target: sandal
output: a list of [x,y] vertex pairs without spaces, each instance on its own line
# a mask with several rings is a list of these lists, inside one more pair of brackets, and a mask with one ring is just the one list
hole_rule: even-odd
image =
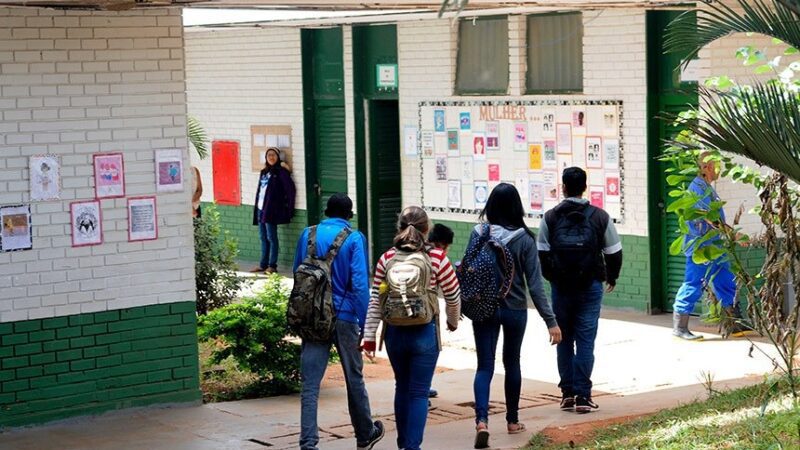
[[484,449],[489,447],[488,443],[489,439],[488,423],[481,421],[476,424],[476,433],[474,445],[474,449]]
[[266,269],[259,267],[261,266],[256,266],[250,270],[251,273],[255,273],[262,272]]
[[524,423],[509,423],[507,427],[508,433],[509,434],[518,434],[523,432],[527,429]]

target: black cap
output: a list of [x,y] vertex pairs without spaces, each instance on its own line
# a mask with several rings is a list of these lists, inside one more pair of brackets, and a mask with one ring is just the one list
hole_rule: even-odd
[[326,209],[324,213],[328,218],[342,218],[348,220],[352,218],[353,214],[352,210],[353,206],[352,200],[344,193],[334,193],[328,200]]

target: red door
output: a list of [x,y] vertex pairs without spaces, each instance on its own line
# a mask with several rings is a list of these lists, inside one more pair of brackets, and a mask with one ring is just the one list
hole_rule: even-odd
[[237,206],[241,204],[240,169],[239,142],[235,141],[212,141],[212,155],[214,198],[217,204]]

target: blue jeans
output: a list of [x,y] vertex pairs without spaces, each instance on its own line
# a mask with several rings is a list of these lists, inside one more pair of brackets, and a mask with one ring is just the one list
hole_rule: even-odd
[[518,410],[522,379],[521,375],[520,360],[521,348],[527,324],[527,310],[514,310],[503,307],[499,307],[496,312],[494,318],[480,323],[473,322],[473,329],[476,346],[478,365],[473,386],[475,401],[476,422],[482,421],[488,423],[488,413],[490,390],[490,385],[494,374],[496,350],[499,334],[502,327],[504,337],[502,354],[503,362],[506,373],[505,377],[506,421],[510,423],[518,423]]
[[375,428],[372,420],[368,396],[362,374],[363,363],[360,347],[360,330],[358,324],[337,320],[332,342],[323,343],[315,342],[302,342],[300,374],[302,379],[301,402],[301,420],[300,449],[305,450],[317,450],[319,435],[317,420],[318,401],[321,382],[328,364],[331,344],[335,345],[339,355],[344,374],[347,390],[349,414],[358,443],[367,442],[374,434]]
[[702,296],[705,287],[710,283],[715,295],[723,307],[732,307],[735,300],[736,294],[736,286],[735,277],[731,271],[729,261],[718,259],[707,264],[699,265],[693,262],[691,257],[687,257],[685,276],[684,281],[678,292],[672,309],[680,314],[689,314],[693,312],[696,303]]
[[439,348],[436,325],[432,322],[428,324],[416,326],[387,326],[385,334],[386,349],[395,375],[396,385],[394,406],[398,437],[397,444],[399,449],[416,450],[421,448],[428,411],[428,397],[434,371],[439,354]]
[[562,334],[562,341],[557,346],[557,360],[560,379],[559,386],[564,396],[571,396],[575,395],[590,398],[592,386],[591,378],[594,362],[594,348],[597,332],[603,294],[603,283],[596,281],[586,289],[573,290],[560,288],[553,283],[552,287],[553,309]]
[[269,223],[259,223],[259,234],[261,242],[261,258],[259,266],[264,269],[277,267],[277,263],[279,248],[277,229],[277,224]]

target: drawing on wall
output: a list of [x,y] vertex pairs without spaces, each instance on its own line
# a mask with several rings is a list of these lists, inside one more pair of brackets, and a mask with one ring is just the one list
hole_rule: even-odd
[[135,241],[152,240],[157,239],[158,235],[157,218],[156,197],[143,197],[129,198],[127,206],[128,210],[129,241]]
[[448,182],[448,207],[453,208],[461,208],[461,180],[452,180]]
[[30,205],[14,205],[0,207],[0,249],[4,252],[27,250],[32,249],[32,233]]
[[437,156],[435,160],[436,168],[436,181],[447,181],[447,172],[448,160],[447,156]]
[[36,201],[60,200],[61,195],[61,187],[60,158],[56,155],[35,155],[30,157],[29,161],[30,193],[30,201]]
[[175,192],[183,190],[183,166],[182,151],[179,149],[165,149],[163,150],[156,150],[155,160],[156,164],[156,187],[157,192]]
[[95,154],[93,158],[96,198],[112,198],[125,196],[124,162],[122,153],[111,153],[107,154]]
[[[610,214],[618,223],[624,214],[624,159],[620,130],[615,128],[612,134],[606,135],[604,113],[611,113],[613,123],[619,124],[622,118],[621,102],[597,100],[588,101],[547,99],[511,101],[441,101],[420,103],[420,124],[434,122],[437,114],[445,119],[445,132],[424,131],[419,134],[419,154],[423,155],[420,168],[424,186],[421,192],[421,204],[427,209],[458,214],[472,214],[483,208],[492,187],[503,181],[515,183],[523,199],[527,218],[541,217],[542,212],[556,206],[562,197],[560,179],[565,168],[575,166],[587,169],[589,186],[602,188],[595,194],[595,202],[601,201],[607,207],[612,206]],[[458,200],[455,187],[456,182],[460,184]]]
[[102,219],[99,199],[91,201],[84,201],[74,202],[70,204],[72,236],[72,246],[76,247],[102,244],[103,240],[102,225]]
[[481,209],[485,207],[488,199],[489,193],[488,183],[485,181],[475,181],[474,186],[474,196],[475,204],[476,208]]
[[461,112],[459,115],[459,126],[461,131],[467,131],[471,130],[471,119],[470,112]]
[[603,122],[604,136],[617,136],[619,131],[618,119],[617,112],[616,108],[605,108],[603,115]]
[[438,110],[434,110],[434,131],[438,133],[444,133],[446,128],[446,121],[445,110],[441,109],[436,109]]
[[449,156],[459,156],[459,141],[458,130],[452,129],[447,131],[447,152]]
[[405,126],[403,129],[404,155],[411,157],[418,155],[418,131],[417,127],[411,126]]
[[602,209],[605,205],[604,198],[604,188],[602,187],[593,186],[589,188],[589,196],[590,204],[594,206]]
[[602,139],[599,137],[586,137],[586,160],[585,164],[587,169],[600,168],[603,166],[601,150],[601,145]]

